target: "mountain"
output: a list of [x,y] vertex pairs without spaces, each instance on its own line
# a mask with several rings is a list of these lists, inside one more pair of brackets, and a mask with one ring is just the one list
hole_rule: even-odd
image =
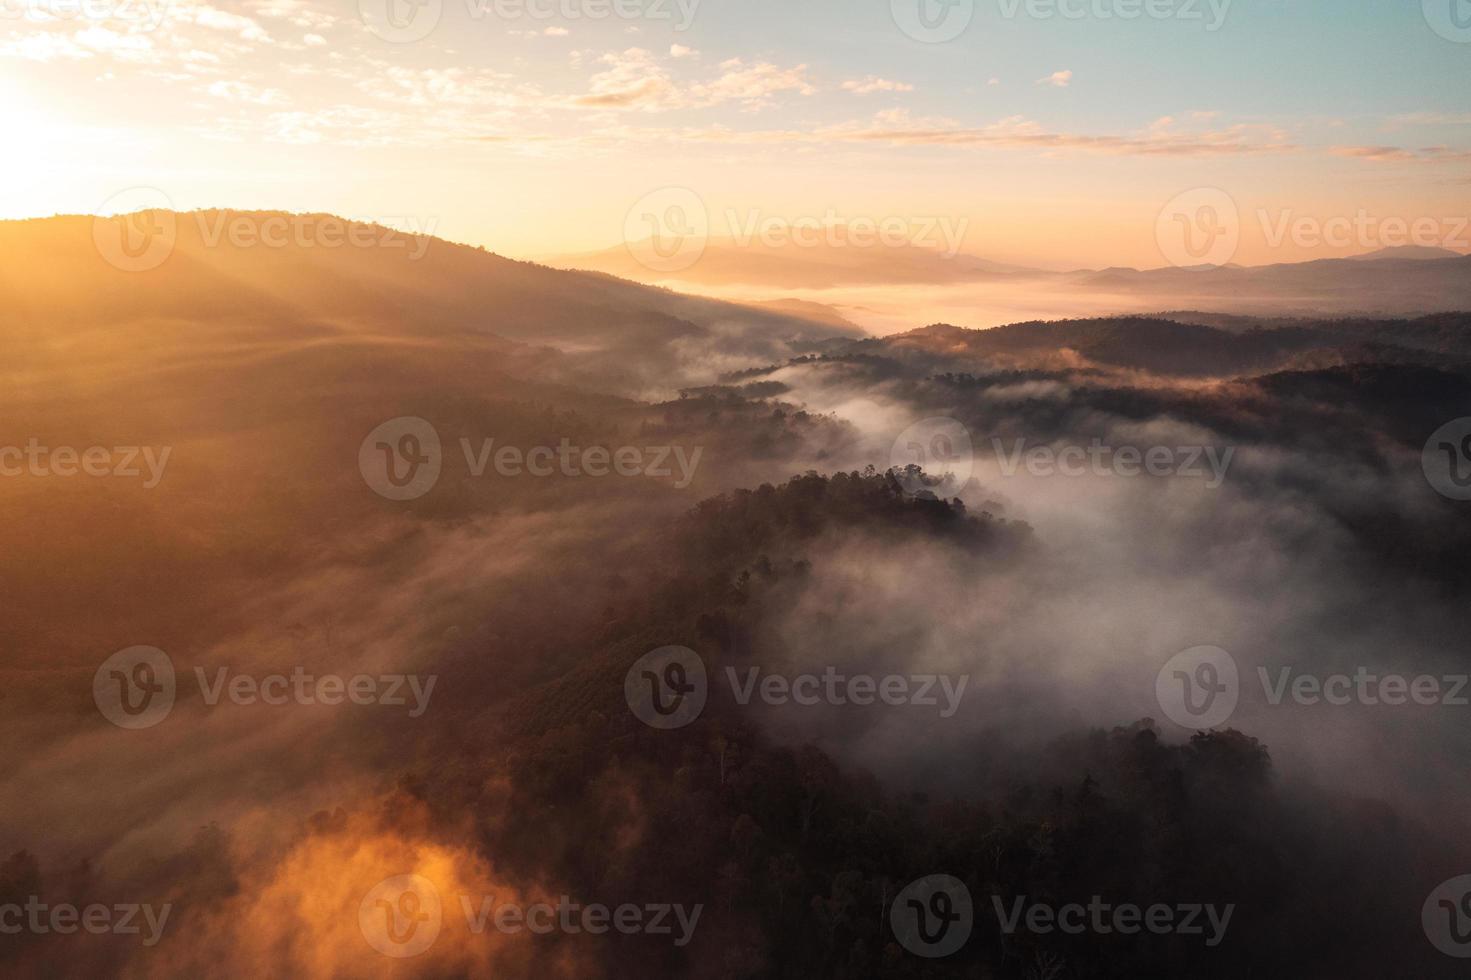
[[1252,315],[1344,316],[1351,315],[1412,316],[1471,309],[1471,258],[1446,249],[1405,248],[1387,249],[1352,258],[1250,266],[1239,265],[1150,268],[1114,267],[1057,272],[1006,265],[962,254],[950,255],[937,248],[772,245],[713,238],[687,268],[661,272],[638,261],[648,246],[618,247],[596,252],[554,256],[544,261],[559,268],[591,269],[633,280],[709,291],[740,298],[789,290],[827,291],[803,296],[832,306],[875,309],[873,322],[900,325],[905,317],[994,324],[1013,314],[1058,316],[1099,311],[1141,312],[1166,306]]
[[704,251],[687,269],[663,273],[642,264],[636,256],[649,247],[640,243],[593,252],[548,257],[543,261],[555,267],[597,270],[630,279],[649,281],[672,281],[709,286],[761,286],[785,289],[821,289],[842,286],[887,284],[891,285],[948,284],[989,280],[1033,273],[1025,268],[998,263],[963,254],[953,254],[940,248],[913,245],[870,247],[824,243],[809,246],[792,242],[776,245],[718,237],[707,242]]
[[780,299],[774,300],[751,302],[744,305],[831,326],[847,331],[857,331],[862,329],[850,320],[837,308],[824,304],[799,299]]
[[[1443,976],[1413,917],[1434,883],[1471,866],[1459,803],[1468,732],[1458,712],[1340,712],[1331,731],[1284,711],[1245,712],[1208,732],[1158,726],[1160,671],[1184,644],[1220,643],[1247,678],[1287,657],[1307,670],[1344,670],[1343,650],[1363,654],[1365,666],[1461,676],[1471,627],[1471,522],[1425,480],[1425,437],[1466,412],[1468,315],[1332,321],[1180,314],[1020,323],[985,332],[940,324],[894,337],[858,339],[824,310],[786,303],[761,311],[533,265],[426,238],[386,249],[383,228],[351,226],[369,246],[325,245],[330,218],[306,216],[299,237],[275,247],[215,242],[220,212],[178,216],[156,268],[125,272],[150,250],[111,251],[116,224],[72,218],[0,226],[0,386],[7,411],[0,484],[0,739],[16,747],[0,786],[0,904],[132,895],[168,900],[179,922],[158,948],[49,931],[0,941],[3,976],[382,976],[397,970],[361,914],[384,884],[412,875],[454,905],[495,898],[704,911],[678,944],[659,934],[534,936],[448,927],[415,964],[421,975],[531,977],[842,977],[1045,976],[1352,977]],[[941,870],[973,889],[977,909],[1031,895],[1232,902],[1231,938],[1211,948],[1197,937],[982,934],[933,969],[900,951],[887,910],[910,883]],[[168,717],[141,733],[107,723],[98,670],[141,643],[169,657]],[[267,704],[264,679],[437,680],[420,703],[307,702]],[[687,652],[701,707],[677,729],[651,722],[629,680],[650,679],[651,653]],[[942,499],[911,481],[916,450],[975,465],[954,498]],[[841,683],[852,703],[740,695],[759,676]],[[92,455],[133,457],[141,446],[169,459],[157,483],[86,470]],[[421,497],[397,499],[378,478],[400,456],[435,473]],[[912,704],[861,703],[845,678],[914,682]],[[587,468],[532,470],[532,454],[571,444]],[[711,377],[727,382],[654,404],[625,396]],[[261,686],[212,700],[206,678],[229,676]],[[39,443],[46,471],[14,454]],[[632,472],[606,466],[632,450]]]
[[[170,248],[160,265],[145,271],[125,271],[104,259],[100,241],[115,249],[120,222],[144,220],[142,216],[103,222],[82,215],[0,223],[0,316],[14,332],[35,324],[53,332],[58,323],[105,328],[115,336],[135,324],[169,322],[242,324],[251,340],[354,337],[355,342],[444,343],[467,338],[481,345],[494,339],[521,358],[538,360],[550,378],[591,383],[601,390],[633,394],[708,381],[715,371],[787,357],[835,336],[861,336],[856,326],[677,294],[595,273],[563,271],[502,257],[486,250],[317,214],[200,211],[153,214]],[[254,239],[268,230],[288,229],[289,243],[278,247]]]
[[1361,261],[1406,260],[1419,261],[1441,259],[1454,259],[1461,258],[1463,254],[1450,249],[1436,247],[1416,246],[1403,246],[1401,247],[1387,247],[1372,252],[1350,257],[1348,261]]
[[1237,313],[1340,315],[1352,313],[1380,313],[1399,316],[1471,309],[1471,255],[1440,258],[1425,256],[1409,261],[1399,258],[1332,259],[1264,266],[1187,269],[1170,267],[1147,270],[1117,268],[1070,274],[1058,285],[1078,292],[1120,294],[1134,299],[1173,298],[1179,305]]
[[898,335],[855,342],[842,349],[844,354],[887,356],[932,371],[1019,369],[1068,371],[1121,369],[1175,377],[1247,376],[1276,371],[1357,363],[1383,363],[1464,367],[1471,362],[1471,314],[1443,314],[1411,320],[1263,320],[1194,313],[1177,313],[1138,317],[1118,317],[1019,323],[979,331],[940,323]]

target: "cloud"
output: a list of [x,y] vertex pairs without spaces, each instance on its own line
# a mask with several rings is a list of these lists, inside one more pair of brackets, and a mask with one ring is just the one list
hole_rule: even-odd
[[305,0],[260,0],[247,6],[255,13],[263,18],[284,20],[300,28],[315,31],[320,31],[334,26],[339,20],[336,16],[318,8]]
[[843,82],[842,89],[860,95],[881,92],[911,92],[915,90],[913,85],[906,83],[893,81],[875,76],[868,76],[861,80],[851,80]]
[[946,118],[915,118],[903,110],[891,110],[877,114],[871,121],[846,123],[809,130],[740,131],[721,126],[673,131],[621,130],[616,134],[623,139],[677,139],[683,142],[829,144],[839,143],[971,147],[1019,150],[1076,151],[1118,155],[1165,156],[1212,156],[1294,152],[1301,148],[1287,140],[1286,134],[1271,127],[1239,125],[1217,130],[1177,131],[1168,116],[1133,135],[1087,135],[1049,131],[1036,122],[1017,115],[984,126],[968,127]]
[[699,51],[684,45],[676,44],[671,45],[670,52],[671,57],[678,59],[693,57],[699,58]]
[[1441,163],[1458,163],[1471,162],[1471,151],[1442,146],[1436,146],[1414,149],[1383,145],[1385,146],[1339,146],[1331,148],[1330,152],[1338,156],[1380,162]]
[[1036,84],[1041,85],[1049,85],[1053,87],[1064,88],[1069,86],[1073,77],[1073,72],[1069,70],[1056,71],[1050,75],[1038,80]]
[[1399,115],[1390,118],[1388,122],[1391,127],[1406,125],[1471,125],[1471,113],[1449,113],[1434,111],[1424,111],[1414,113]]
[[807,81],[805,64],[786,69],[764,62],[748,64],[740,59],[730,59],[720,65],[721,74],[711,81],[685,84],[677,83],[646,49],[632,48],[620,53],[606,55],[600,60],[607,68],[590,79],[590,93],[573,100],[574,106],[659,111],[737,103],[749,111],[768,106],[776,95],[788,92],[810,95],[817,90]]
[[786,92],[794,92],[806,96],[815,95],[816,89],[806,79],[806,64],[789,69],[783,69],[765,62],[748,65],[738,58],[726,61],[720,66],[725,73],[712,83],[693,86],[692,92],[697,101],[706,106],[735,100],[751,110],[769,104],[772,96]]
[[288,96],[282,90],[273,88],[261,89],[246,83],[229,81],[217,81],[210,85],[206,91],[213,97],[257,105],[280,105],[290,101]]

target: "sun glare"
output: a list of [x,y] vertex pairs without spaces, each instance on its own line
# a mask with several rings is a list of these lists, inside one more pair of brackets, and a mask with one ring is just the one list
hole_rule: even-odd
[[0,133],[5,134],[6,151],[4,166],[4,181],[0,181],[0,218],[21,218],[38,214],[37,203],[47,196],[48,188],[57,186],[50,178],[55,177],[58,169],[67,169],[61,162],[69,157],[63,152],[66,134],[66,126],[43,107],[20,83],[0,75]]

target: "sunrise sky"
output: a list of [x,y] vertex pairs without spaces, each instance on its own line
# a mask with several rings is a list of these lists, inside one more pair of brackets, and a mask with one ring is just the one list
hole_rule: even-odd
[[[1153,0],[1168,17],[1108,18],[1130,0],[1070,0],[1074,18],[1000,0],[931,8],[933,18],[970,17],[955,40],[914,38],[913,0],[621,0],[636,17],[566,17],[612,7],[608,0],[426,0],[383,20],[384,0],[174,0],[0,0],[0,121],[7,135],[0,218],[98,211],[128,187],[153,187],[178,209],[226,206],[330,212],[419,227],[521,258],[619,244],[630,206],[661,186],[687,186],[702,198],[718,231],[728,210],[790,220],[833,213],[843,218],[946,217],[969,220],[965,251],[990,258],[1057,266],[1164,265],[1153,231],[1160,209],[1179,192],[1206,185],[1225,189],[1246,213],[1453,219],[1471,210],[1471,29],[1461,0],[1315,0]],[[1366,250],[1269,246],[1253,219],[1245,222],[1239,263],[1293,261]]]

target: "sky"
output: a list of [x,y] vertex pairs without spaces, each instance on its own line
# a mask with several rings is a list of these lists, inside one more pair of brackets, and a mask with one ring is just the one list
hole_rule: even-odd
[[[115,212],[140,199],[186,209],[217,207],[331,212],[434,233],[521,258],[615,247],[627,237],[631,215],[672,187],[692,192],[716,235],[752,219],[944,223],[963,228],[966,253],[1056,268],[1166,265],[1159,229],[1173,203],[1223,191],[1241,226],[1234,260],[1248,265],[1361,253],[1386,244],[1382,221],[1434,222],[1433,242],[1464,252],[1471,201],[1471,0],[632,0],[0,0],[0,119],[7,135],[0,218]],[[1325,242],[1311,232],[1336,219],[1356,229]]]

